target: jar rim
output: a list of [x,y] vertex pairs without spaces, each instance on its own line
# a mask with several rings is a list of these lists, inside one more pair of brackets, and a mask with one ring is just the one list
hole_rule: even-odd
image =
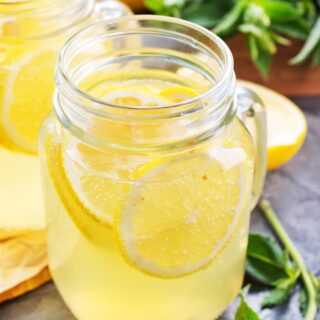
[[163,16],[143,14],[145,15],[136,15],[99,21],[83,28],[73,35],[64,45],[60,52],[56,69],[56,82],[58,86],[61,79],[65,82],[74,94],[79,95],[83,99],[110,108],[120,109],[141,110],[141,107],[132,107],[111,103],[92,96],[75,85],[68,73],[64,59],[68,52],[76,41],[86,34],[93,30],[102,26],[106,28],[129,21],[153,21],[166,22],[185,27],[189,29],[200,33],[217,46],[223,55],[224,59],[222,74],[210,88],[196,97],[180,102],[167,105],[168,106],[156,106],[148,107],[148,109],[153,110],[173,108],[178,108],[195,103],[200,100],[204,100],[218,92],[224,87],[229,85],[230,81],[233,77],[234,63],[232,54],[229,48],[224,41],[215,34],[207,29],[194,23],[177,18]]
[[17,33],[15,27],[13,27],[14,33],[0,34],[0,39],[4,39],[8,42],[22,40],[27,42],[37,40],[41,40],[45,38],[57,36],[66,31],[67,29],[72,28],[92,13],[95,5],[95,0],[75,0],[69,1],[67,5],[64,2],[64,0],[48,1],[34,0],[14,0],[9,2],[7,1],[0,0],[0,22],[4,24],[9,23],[18,25],[18,31],[21,26],[19,26],[19,20],[24,18],[29,19],[34,19],[34,21],[38,21],[40,26],[33,32],[28,35]]

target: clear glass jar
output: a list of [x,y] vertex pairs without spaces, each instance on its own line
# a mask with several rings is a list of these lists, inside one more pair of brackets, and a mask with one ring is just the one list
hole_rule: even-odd
[[52,96],[54,89],[54,67],[56,63],[58,52],[64,42],[77,30],[89,23],[109,17],[114,17],[129,14],[129,10],[116,1],[70,0],[40,0],[10,1],[0,1],[0,132],[0,201],[1,205],[0,224],[0,229],[12,234],[31,229],[39,229],[44,227],[44,217],[38,159],[36,155],[37,151],[38,132],[42,121],[52,108]]
[[[253,199],[258,197],[264,178],[265,150],[264,113],[259,101],[245,88],[238,89],[241,106],[236,101],[236,86],[232,55],[225,43],[206,29],[178,19],[153,16],[134,16],[100,23],[87,27],[69,40],[62,50],[56,72],[55,112],[46,121],[40,137],[43,178],[45,189],[49,258],[50,269],[57,287],[68,306],[79,320],[150,320],[186,319],[208,320],[218,317],[238,293],[242,283],[250,213]],[[256,145],[242,122],[247,121],[257,138]],[[253,179],[256,167],[255,193],[253,197]],[[256,146],[260,152],[256,156]]]

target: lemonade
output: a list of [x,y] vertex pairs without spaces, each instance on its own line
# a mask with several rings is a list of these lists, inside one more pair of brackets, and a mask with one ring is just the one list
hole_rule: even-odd
[[[237,118],[211,142],[186,150],[181,154],[155,154],[142,156],[101,151],[68,137],[60,141],[58,124],[49,118],[43,138],[46,195],[48,226],[48,238],[51,272],[61,294],[78,319],[108,319],[112,320],[143,319],[211,319],[219,315],[236,295],[242,283],[248,228],[254,151],[251,138]],[[92,96],[113,103],[121,103],[125,106],[150,108],[159,104],[171,104],[195,97],[198,93],[192,88],[168,81],[152,80],[152,74],[144,72],[146,79],[100,83],[87,89]],[[133,129],[128,127],[126,132],[122,130],[112,134],[130,137]],[[147,139],[149,132],[141,129],[139,133]],[[167,127],[168,131],[183,129]]]
[[63,0],[33,0],[17,2],[5,1],[0,2],[0,178],[0,200],[1,204],[0,225],[0,231],[13,234],[25,231],[44,228],[44,221],[39,163],[37,156],[38,144],[38,134],[41,123],[52,107],[52,97],[54,89],[54,69],[57,59],[57,54],[63,43],[75,30],[84,24],[99,18],[93,15],[93,1],[83,0],[72,0],[67,3]]
[[91,25],[76,34],[62,49],[56,72],[55,111],[46,120],[40,135],[41,157],[47,221],[49,264],[54,281],[65,302],[79,320],[211,320],[219,316],[237,294],[242,284],[250,214],[253,196],[253,178],[256,165],[256,146],[250,133],[236,115],[235,82],[231,54],[225,44],[209,31],[178,19],[150,16],[134,16]]
[[41,183],[39,169],[39,162],[36,156],[37,148],[37,135],[41,122],[51,108],[51,98],[54,87],[53,76],[58,47],[58,42],[56,48],[52,45],[48,47],[42,43],[35,45],[29,45],[18,43],[13,44],[3,41],[0,50],[1,54],[0,79],[0,183],[0,200],[2,204],[2,209],[0,217],[0,227],[10,230],[18,229],[22,230],[43,228],[44,224],[42,204]]

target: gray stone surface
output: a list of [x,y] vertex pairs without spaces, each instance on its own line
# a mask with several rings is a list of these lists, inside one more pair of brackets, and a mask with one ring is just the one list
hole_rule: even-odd
[[[303,255],[308,266],[312,271],[320,276],[320,157],[320,98],[312,98],[304,99],[300,98],[295,100],[305,111],[308,119],[309,131],[306,142],[302,150],[296,158],[281,169],[268,175],[264,195],[271,200],[280,218],[299,250]],[[0,304],[0,320],[75,320],[59,296],[53,284],[49,283],[32,292],[14,300]],[[262,319],[277,320],[302,320],[298,307],[298,292],[295,293],[289,302],[272,310],[263,310]],[[252,215],[251,229],[271,234],[267,224],[259,212],[255,211]],[[267,292],[255,289],[249,298],[249,303],[258,308],[259,302]],[[233,312],[238,301],[235,301],[221,318],[221,320],[233,320]],[[320,320],[320,314],[316,319]]]

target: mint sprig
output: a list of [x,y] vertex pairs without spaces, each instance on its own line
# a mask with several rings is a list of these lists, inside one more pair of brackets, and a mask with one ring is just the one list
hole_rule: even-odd
[[[301,313],[305,320],[313,320],[316,318],[317,310],[320,300],[320,280],[311,273],[306,267],[302,257],[295,247],[292,241],[280,222],[270,204],[268,200],[262,200],[259,204],[260,208],[275,234],[281,243],[282,248],[278,242],[271,238],[257,233],[250,233],[247,251],[246,270],[251,279],[270,288],[269,292],[261,302],[261,308],[272,307],[282,304],[289,299],[294,289],[301,284],[299,299]],[[235,316],[235,320],[253,320],[260,319],[258,313],[250,308],[245,299],[245,297],[249,289],[247,286],[240,294],[241,302]]]
[[236,0],[145,0],[146,7],[157,14],[168,15],[182,18],[201,25],[210,29],[221,37],[226,38],[238,33],[243,33],[245,36],[251,59],[264,78],[267,77],[273,56],[277,51],[278,45],[291,45],[287,37],[304,40],[305,44],[298,55],[290,60],[290,64],[298,64],[303,62],[310,57],[312,57],[312,64],[320,64],[320,3],[314,0]]
[[291,262],[287,256],[280,247],[276,241],[268,237],[257,234],[250,234],[247,252],[246,270],[256,281],[269,286],[274,286],[278,281],[289,278],[293,272],[289,271],[292,267]]
[[286,231],[283,227],[276,214],[272,208],[270,202],[266,200],[262,200],[259,205],[259,206],[265,217],[271,226],[274,232],[287,252],[288,257],[284,265],[287,277],[276,281],[272,284],[276,287],[265,299],[262,305],[265,306],[275,305],[284,301],[289,297],[291,292],[297,283],[298,279],[302,279],[302,284],[305,291],[305,297],[300,297],[301,306],[301,310],[305,312],[304,320],[314,320],[316,316],[318,304],[319,280],[308,271],[302,257],[294,245]]
[[259,234],[250,234],[247,252],[246,270],[253,279],[272,288],[270,292],[261,303],[261,307],[272,307],[288,300],[300,274],[300,272],[297,266],[290,258],[287,252],[282,249],[276,241],[268,237],[263,236]]

